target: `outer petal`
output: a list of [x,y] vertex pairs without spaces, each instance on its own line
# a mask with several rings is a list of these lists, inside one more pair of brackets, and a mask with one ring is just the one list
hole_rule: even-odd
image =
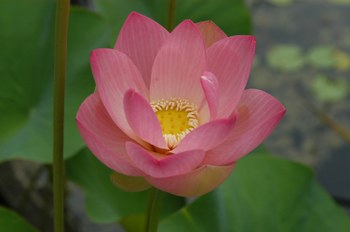
[[129,124],[137,136],[146,141],[160,148],[168,149],[162,134],[162,130],[159,121],[156,116],[153,110],[147,101],[140,95],[133,90],[128,90],[124,97],[124,108],[126,117]]
[[140,146],[136,144],[131,142],[127,142],[126,147],[129,156],[136,166],[141,170],[148,176],[157,178],[161,178],[175,176],[187,173],[197,168],[202,161],[204,157],[204,150],[196,150],[188,151],[181,153],[173,154],[159,160],[153,156],[146,150]]
[[169,36],[169,32],[164,29],[161,25],[149,18],[137,13],[133,12],[128,16],[119,34],[118,39],[115,45],[115,49],[119,50],[128,56],[134,63],[137,67],[141,73],[144,79],[147,86],[149,86],[150,83],[152,67],[155,57],[163,43]]
[[227,37],[227,36],[214,22],[210,21],[202,21],[204,22],[200,22],[196,23],[196,25],[200,31],[205,42],[205,46],[208,47],[210,46],[217,41],[218,41]]
[[226,166],[204,166],[189,173],[182,175],[164,178],[159,178],[145,177],[151,184],[157,188],[170,193],[176,195],[187,197],[192,196],[198,196],[202,195],[211,191],[220,185],[230,174],[234,167],[234,163]]
[[110,49],[97,49],[92,52],[91,59],[91,64],[92,70],[100,97],[104,105],[112,119],[117,124],[119,128],[131,137],[135,138],[136,137],[127,123],[123,109],[123,98],[126,91],[131,88],[135,89],[139,93],[143,96],[148,97],[148,91],[144,82],[138,70],[129,58],[124,54],[116,50]]
[[140,175],[141,173],[138,169],[134,167],[130,159],[127,155],[125,147],[125,142],[130,140],[114,123],[106,111],[97,93],[94,93],[85,100],[80,107],[76,118],[79,130],[85,142],[94,155],[103,163],[115,171],[128,175]]
[[218,112],[218,118],[226,117],[232,113],[236,106],[245,88],[253,61],[255,50],[255,38],[252,36],[234,36],[226,38],[215,43],[207,49],[208,63],[208,71],[214,73],[219,82],[220,88],[220,100]]
[[221,119],[209,122],[196,128],[191,132],[187,135],[184,138],[180,143],[173,151],[177,153],[178,152],[182,152],[187,150],[200,149],[207,151],[223,143],[233,129],[236,121],[236,116],[234,115],[227,119]]
[[219,85],[218,81],[214,75],[215,74],[213,74],[209,72],[205,72],[201,77],[201,84],[206,98],[210,113],[210,117],[212,121],[213,120],[216,119],[217,115],[217,110],[219,103]]
[[155,100],[175,98],[181,98],[186,99],[199,106],[203,98],[203,92],[200,83],[200,77],[205,70],[206,62],[204,43],[200,33],[192,21],[186,20],[174,29],[169,38],[159,52],[155,59],[152,74],[150,90],[151,100]]
[[227,140],[223,144],[208,152],[204,161],[205,164],[218,165],[223,165],[234,162],[257,147],[273,130],[285,113],[285,108],[272,96],[260,90],[251,89],[245,91],[239,104],[238,109],[238,119],[234,129]]

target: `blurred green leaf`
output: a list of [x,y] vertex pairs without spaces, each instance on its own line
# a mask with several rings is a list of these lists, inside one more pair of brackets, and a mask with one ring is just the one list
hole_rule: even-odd
[[321,74],[313,78],[311,84],[311,88],[315,96],[319,101],[324,102],[335,102],[340,101],[346,98],[346,97],[349,92],[349,87],[347,81],[344,79],[337,79],[331,78]]
[[334,49],[332,46],[319,46],[312,48],[307,55],[308,62],[313,66],[317,68],[332,68],[335,64],[335,60],[333,55]]
[[[207,20],[212,20],[229,35],[242,34],[251,34],[251,19],[249,11],[244,0],[205,0],[178,0],[176,3],[176,22],[178,23],[186,19],[193,19],[195,22]],[[160,0],[141,0],[137,1],[129,0],[94,0],[94,3],[96,10],[109,20],[114,29],[115,39],[117,35],[128,14],[132,11],[136,11],[154,19],[166,28],[167,23],[168,1]],[[110,45],[114,45],[115,40],[114,38]]]
[[251,34],[251,20],[250,13],[248,9],[245,4],[245,0],[208,0],[204,1],[200,0],[178,0],[176,8],[177,20],[178,23],[188,18],[193,20],[196,22],[208,20],[212,20],[214,22],[229,35],[242,34]]
[[[88,215],[93,221],[101,223],[115,222],[125,217],[130,216],[134,217],[145,213],[148,200],[148,191],[138,192],[139,193],[125,192],[120,190],[110,181],[110,175],[114,172],[108,168],[97,160],[86,148],[72,158],[66,161],[67,177],[82,187],[86,194],[86,207]],[[167,207],[163,207],[161,214],[164,217],[174,212],[184,206],[185,202],[184,198],[173,196],[169,194],[165,194],[164,201]]]
[[6,232],[37,232],[39,231],[32,226],[16,213],[12,211],[1,206],[0,207],[0,230]]
[[[0,139],[0,161],[15,158],[21,158],[43,162],[50,162],[52,151],[52,91],[53,67],[54,0],[34,0],[30,1],[22,0],[16,1],[6,0],[0,2],[0,47],[1,51],[0,62],[1,83],[0,88],[0,120],[1,124]],[[86,96],[93,91],[94,85],[89,66],[89,55],[92,49],[98,47],[105,47],[111,33],[105,20],[95,14],[82,9],[73,9],[70,17],[68,55],[66,103],[65,114],[65,157],[69,157],[82,148],[83,144],[75,124],[75,115],[78,107]]]
[[291,72],[296,71],[300,69],[304,66],[305,61],[302,52],[301,48],[296,45],[289,44],[285,45],[277,45],[273,47],[268,51],[267,56],[267,60],[270,66],[276,69],[284,71],[289,71]]
[[266,232],[276,231],[321,232],[339,232],[350,231],[350,222],[346,213],[337,206],[315,180],[312,171],[308,168],[300,164],[266,155],[251,155],[239,161],[236,168],[231,176],[223,185],[213,192],[196,199],[193,203],[167,218],[160,223],[160,231],[172,232],[183,231],[199,232],[214,231],[249,232],[253,231]]

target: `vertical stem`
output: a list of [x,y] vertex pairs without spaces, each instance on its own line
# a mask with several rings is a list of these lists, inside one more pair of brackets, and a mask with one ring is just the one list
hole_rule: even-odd
[[162,195],[161,191],[155,188],[152,188],[150,192],[150,194],[148,208],[146,217],[145,232],[156,232],[158,227],[158,223],[159,213],[162,197]]
[[167,27],[168,31],[172,31],[172,30],[174,27],[176,16],[175,18],[176,0],[169,0],[168,3],[168,22]]
[[54,203],[54,232],[64,232],[64,167],[63,158],[64,124],[64,106],[65,84],[66,72],[67,50],[68,20],[69,16],[70,2],[69,0],[57,0],[56,9],[55,38],[55,53],[54,76],[54,83],[53,124],[53,181]]

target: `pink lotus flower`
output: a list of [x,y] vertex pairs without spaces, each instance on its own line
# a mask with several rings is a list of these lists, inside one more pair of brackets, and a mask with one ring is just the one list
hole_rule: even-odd
[[211,21],[196,23],[186,19],[170,33],[153,20],[136,13],[131,13],[121,30],[114,49],[97,49],[92,52],[91,59],[92,71],[97,85],[96,92],[89,96],[82,104],[77,115],[77,121],[80,132],[88,147],[100,161],[118,173],[114,178],[121,186],[130,190],[143,190],[151,185],[166,192],[182,196],[194,196],[204,194],[214,189],[230,175],[237,160],[258,146],[271,132],[286,112],[284,107],[272,96],[260,90],[252,89],[245,90],[255,51],[255,38],[251,36],[236,36],[228,37]]

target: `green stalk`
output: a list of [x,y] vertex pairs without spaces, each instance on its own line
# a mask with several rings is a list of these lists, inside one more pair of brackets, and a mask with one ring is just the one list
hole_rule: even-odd
[[172,31],[173,27],[174,29],[175,22],[176,16],[175,18],[176,0],[169,0],[168,3],[168,22],[167,27],[168,31]]
[[158,227],[158,221],[160,208],[161,204],[162,196],[163,195],[161,191],[155,188],[152,188],[150,191],[149,201],[148,206],[145,228],[145,232],[156,232]]
[[70,4],[70,0],[57,0],[56,9],[55,36],[55,53],[54,76],[54,82],[53,125],[53,182],[54,204],[54,232],[64,232],[64,172],[63,151],[64,143],[63,145],[64,137],[64,110],[65,88],[67,53],[67,46],[68,24]]

